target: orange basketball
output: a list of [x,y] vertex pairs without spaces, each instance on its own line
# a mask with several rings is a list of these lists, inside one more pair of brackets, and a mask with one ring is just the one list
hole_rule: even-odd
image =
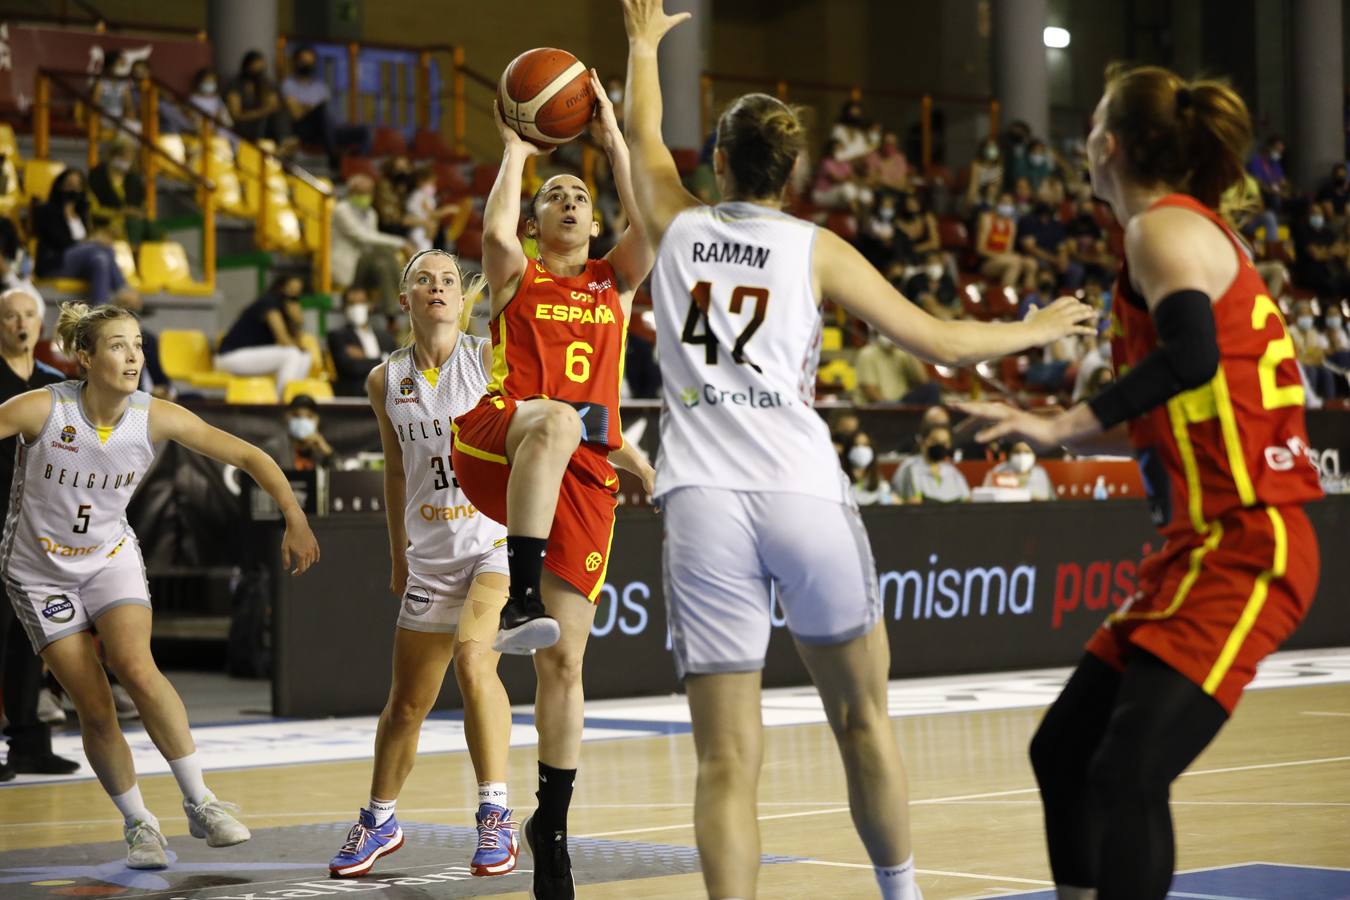
[[502,114],[508,126],[525,139],[540,144],[561,144],[576,138],[592,119],[596,104],[588,69],[572,54],[564,50],[549,48],[536,48],[521,54],[507,66],[500,79],[498,93]]

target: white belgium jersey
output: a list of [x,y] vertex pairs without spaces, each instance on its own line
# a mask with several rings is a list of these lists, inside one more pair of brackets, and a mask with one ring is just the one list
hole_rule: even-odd
[[664,397],[655,495],[686,486],[800,493],[840,502],[846,501],[847,486],[825,422],[812,408],[821,341],[822,317],[812,285],[811,262],[816,226],[785,213],[750,203],[733,202],[687,209],[674,217],[660,243],[651,284]]
[[5,523],[0,567],[6,580],[20,584],[79,585],[98,573],[134,536],[126,516],[127,505],[155,456],[149,433],[150,396],[141,390],[132,394],[123,417],[103,435],[89,422],[81,402],[82,382],[72,380],[45,387],[52,395],[52,410],[40,434],[31,442],[19,437],[9,508]]
[[406,482],[405,525],[410,544],[407,555],[410,570],[423,575],[453,572],[486,553],[506,538],[505,527],[479,512],[463,493],[451,467],[452,421],[475,406],[486,391],[488,377],[483,365],[482,348],[486,339],[462,333],[454,350],[432,378],[416,367],[411,346],[392,353],[386,364],[385,406],[400,443]]

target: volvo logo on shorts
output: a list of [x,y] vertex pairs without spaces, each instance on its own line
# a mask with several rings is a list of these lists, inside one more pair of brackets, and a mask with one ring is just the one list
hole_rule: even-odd
[[60,440],[64,443],[68,444],[74,442],[76,435],[76,428],[72,425],[67,425],[62,430],[60,436]]
[[587,572],[594,572],[599,569],[603,561],[603,556],[597,551],[593,551],[586,557],[585,564]]
[[65,594],[49,595],[45,599],[42,614],[47,620],[59,624],[64,624],[69,622],[74,618],[75,612],[73,604]]
[[410,377],[405,377],[400,380],[399,389],[401,396],[409,396],[413,394],[415,389],[415,381]]
[[415,587],[408,589],[405,595],[405,611],[412,616],[422,616],[431,609],[431,596],[422,588]]

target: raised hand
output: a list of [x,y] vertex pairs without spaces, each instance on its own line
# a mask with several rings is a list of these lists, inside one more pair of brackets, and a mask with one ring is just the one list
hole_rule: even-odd
[[654,48],[668,31],[691,17],[691,13],[685,12],[672,16],[664,13],[663,0],[622,0],[626,29],[630,45],[642,44]]
[[606,153],[612,156],[614,149],[623,143],[623,136],[616,117],[613,106],[595,68],[591,68],[590,72],[592,88],[597,102],[596,112],[589,126],[592,139],[604,149]]
[[1097,334],[1096,319],[1098,314],[1095,308],[1072,297],[1065,296],[1060,298],[1048,306],[1031,312],[1026,321],[1033,323],[1038,330],[1038,344],[1043,346],[1069,335],[1093,336]]

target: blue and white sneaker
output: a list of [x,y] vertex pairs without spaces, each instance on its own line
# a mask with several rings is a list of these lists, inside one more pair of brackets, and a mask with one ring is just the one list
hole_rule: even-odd
[[395,852],[403,846],[404,834],[394,815],[381,825],[376,826],[373,814],[363,808],[359,814],[359,820],[350,830],[343,846],[330,863],[330,876],[342,878],[357,877],[368,872],[379,857]]
[[487,802],[479,805],[477,816],[478,846],[471,863],[472,874],[476,876],[493,876],[507,874],[516,867],[519,850],[519,840],[516,823],[511,820],[511,810]]

